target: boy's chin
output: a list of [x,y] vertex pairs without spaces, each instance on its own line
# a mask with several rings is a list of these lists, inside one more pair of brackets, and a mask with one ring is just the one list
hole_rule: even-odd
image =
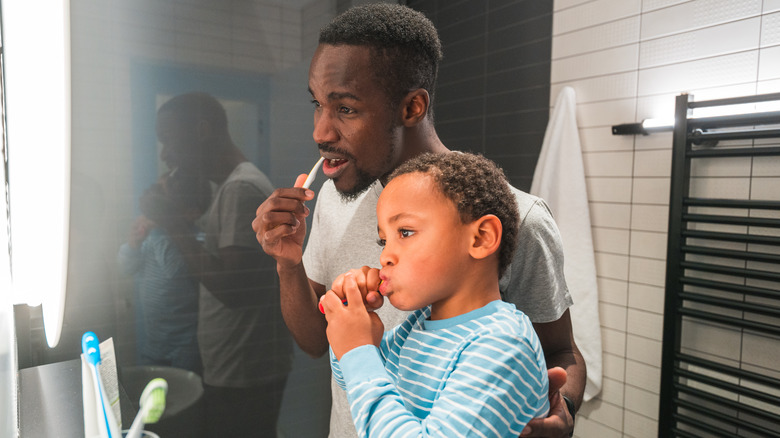
[[405,302],[401,300],[393,294],[384,297],[389,300],[391,305],[392,305],[397,309],[403,311],[412,311],[417,310],[421,307],[413,304]]

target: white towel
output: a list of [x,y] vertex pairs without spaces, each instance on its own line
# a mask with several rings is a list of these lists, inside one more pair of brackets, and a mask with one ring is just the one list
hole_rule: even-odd
[[535,171],[530,192],[546,201],[551,209],[561,234],[564,251],[564,273],[574,304],[570,310],[575,341],[583,356],[587,367],[587,382],[584,395],[586,402],[600,392],[602,379],[602,355],[596,272],[587,194],[581,149],[576,118],[575,92],[571,87],[564,87],[559,94],[547,127],[541,152]]

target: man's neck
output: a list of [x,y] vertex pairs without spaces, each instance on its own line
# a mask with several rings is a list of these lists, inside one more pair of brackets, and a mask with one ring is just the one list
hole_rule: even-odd
[[219,159],[214,162],[209,177],[209,179],[219,185],[223,183],[239,164],[248,161],[241,151],[234,145],[231,143],[222,148],[224,152],[219,155]]

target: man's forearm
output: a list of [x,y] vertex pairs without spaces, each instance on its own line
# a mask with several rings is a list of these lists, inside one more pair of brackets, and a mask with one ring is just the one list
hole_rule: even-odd
[[571,325],[570,311],[566,310],[558,320],[547,323],[534,323],[534,328],[538,335],[545,354],[546,363],[548,368],[559,367],[567,371],[567,379],[560,392],[572,401],[578,410],[582,402],[586,380],[586,367],[585,362],[575,342]]
[[585,360],[575,345],[575,351],[559,352],[547,358],[547,368],[560,367],[566,370],[567,374],[566,384],[560,389],[560,393],[570,399],[574,404],[578,411],[583,400],[583,396],[587,377]]
[[306,274],[303,264],[299,263],[293,267],[287,268],[277,267],[280,281],[281,309],[286,324],[300,348],[309,355],[315,358],[319,357],[327,352],[328,344],[326,333],[326,321],[323,315],[318,311],[318,292],[314,290]]

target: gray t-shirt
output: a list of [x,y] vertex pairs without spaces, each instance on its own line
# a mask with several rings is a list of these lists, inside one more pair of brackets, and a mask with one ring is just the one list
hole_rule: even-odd
[[[557,320],[572,303],[563,274],[563,251],[559,233],[548,207],[542,199],[512,188],[518,204],[521,222],[518,240],[519,244],[512,263],[500,283],[502,298],[514,304],[535,323],[551,322]],[[377,181],[355,201],[347,202],[342,200],[331,180],[324,183],[319,193],[312,220],[312,228],[303,258],[308,278],[329,288],[335,278],[346,271],[363,266],[381,267],[379,260],[381,248],[377,243],[376,205],[383,186]],[[330,427],[330,438],[357,437],[345,392],[332,381],[332,403]],[[377,312],[387,331],[401,323],[408,315],[386,302]]]
[[274,190],[268,178],[249,161],[238,165],[217,191],[205,218],[205,249],[215,255],[220,248],[237,246],[255,249],[263,255],[263,263],[257,268],[263,272],[263,304],[231,308],[222,303],[201,284],[198,329],[198,336],[204,368],[203,382],[212,386],[227,387],[245,387],[258,385],[285,376],[290,370],[292,358],[292,341],[281,317],[278,282],[275,260],[264,254],[257,243],[251,224],[257,208]]

